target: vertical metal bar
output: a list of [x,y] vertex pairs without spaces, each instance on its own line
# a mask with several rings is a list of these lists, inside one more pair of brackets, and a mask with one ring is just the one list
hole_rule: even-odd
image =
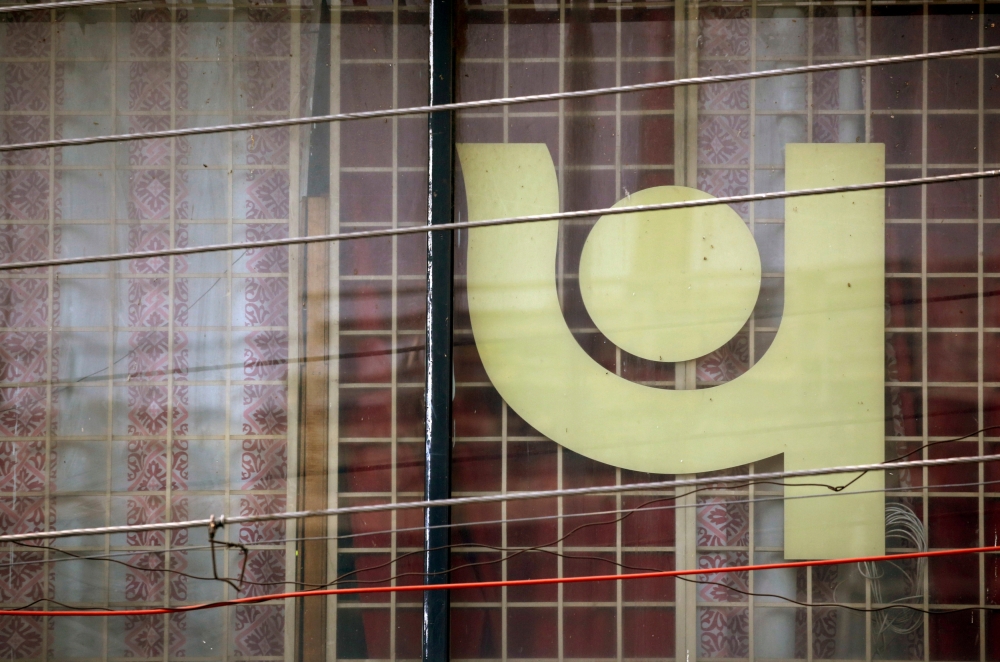
[[[929,69],[926,62],[921,62],[921,147],[920,176],[925,178],[928,171],[927,139],[928,135],[928,77]],[[927,252],[927,228],[928,224],[927,203],[927,186],[920,186],[921,252],[921,300],[927,302],[928,273]],[[928,347],[929,333],[928,308],[925,302],[921,307],[921,337],[922,367],[921,384],[923,411],[928,411],[929,400],[928,387]],[[931,632],[929,589],[929,573],[924,573],[922,591],[922,607],[925,611],[923,618],[923,662],[930,662]],[[929,531],[929,467],[922,467],[922,519],[925,531]],[[929,7],[924,4],[922,14],[922,52],[928,52],[929,44]],[[929,417],[924,416],[922,421],[921,442],[922,446],[921,459],[929,459],[927,444],[929,443]]]
[[[698,157],[698,95],[696,90],[677,88],[675,98],[675,126],[679,139],[675,154],[676,167],[675,180],[679,185],[697,187]],[[697,657],[698,625],[697,592],[694,585],[687,582],[676,582],[675,587],[675,657],[678,662],[688,662]],[[699,68],[698,47],[700,41],[699,0],[686,0],[676,5],[678,29],[675,56],[676,76],[696,76]],[[675,568],[697,568],[697,553],[696,496],[677,497],[676,504],[680,507],[675,512],[675,541],[674,546]],[[692,390],[696,389],[697,360],[674,363],[676,390]],[[678,477],[695,478],[693,474]]]
[[[399,398],[399,362],[394,360],[390,364],[391,397],[390,404],[390,485],[392,502],[397,502],[399,494],[399,428],[398,424]],[[390,345],[394,353],[400,350],[399,318],[400,298],[399,259],[399,237],[394,235],[391,239],[391,308]],[[399,226],[399,212],[400,120],[395,116],[391,121],[391,223],[394,228]],[[400,95],[399,75],[400,7],[402,0],[393,0],[392,9],[391,51],[392,63],[392,107],[398,107]],[[389,656],[392,661],[397,659],[397,650],[399,614],[399,594],[389,593]],[[391,558],[397,559],[401,536],[396,532],[389,540]],[[390,520],[391,529],[396,530],[399,526],[399,513],[392,510]],[[393,574],[400,573],[398,560],[393,566]]]
[[[225,188],[226,202],[226,237],[228,242],[235,241],[235,207],[234,198],[235,182],[238,176],[234,174],[237,161],[235,141],[226,141],[225,163],[227,172]],[[227,13],[226,28],[223,34],[226,46],[224,54],[229,81],[236,80],[237,57],[234,37],[236,33],[237,9],[230,3]],[[235,269],[231,264],[227,269],[225,277],[227,310],[232,310],[238,299],[234,285],[239,282],[234,275]],[[226,328],[226,356],[232,356],[234,346],[239,346],[238,324],[233,315],[229,315]],[[225,504],[233,503],[233,485],[240,485],[234,481],[232,462],[227,461],[225,465]],[[228,122],[234,122],[238,96],[237,86],[230,86],[226,103],[229,110]],[[222,614],[222,625],[225,632],[235,631],[236,624],[232,610],[224,610],[231,613]],[[232,451],[234,426],[226,426],[223,440],[227,458]],[[234,412],[240,405],[234,403],[235,398],[228,396],[225,400],[225,420],[231,421]],[[298,348],[289,343],[289,375],[294,374],[296,364],[292,361],[298,358]],[[233,393],[234,381],[239,382],[233,371],[227,370],[225,387],[228,394]],[[230,662],[235,652],[226,639],[221,662]],[[229,555],[223,555],[223,569],[228,577],[231,573]],[[296,252],[289,251],[290,258]],[[289,384],[298,383],[289,379]]]
[[[329,0],[323,0],[320,4],[316,51],[311,114],[316,116],[330,113],[331,101],[330,88],[331,46],[331,23],[332,11]],[[307,179],[307,197],[321,197],[330,195],[330,145],[331,123],[311,124],[309,138],[309,153]]]
[[[977,182],[978,195],[977,214],[977,241],[979,249],[977,259],[977,289],[979,293],[977,308],[977,382],[978,421],[985,420],[984,395],[985,366],[984,343],[985,312],[984,305],[984,255],[986,248],[984,241],[984,207],[985,183]],[[977,165],[980,170],[984,169],[985,160],[984,107],[985,62],[983,57],[977,57],[977,92]],[[985,466],[981,463],[977,466],[979,486],[977,490],[978,512],[979,546],[986,546],[985,494],[987,489],[984,483],[986,479]],[[978,611],[980,644],[979,659],[984,661],[988,659],[987,636],[987,611]],[[985,2],[980,0],[978,10],[979,44],[985,44]],[[979,604],[984,608],[987,603],[987,590],[985,581],[979,581]],[[978,435],[978,455],[986,455],[985,432]],[[985,564],[986,555],[979,555],[979,577],[985,578],[987,568]]]
[[[177,140],[169,140],[169,155],[169,246],[177,247],[177,183],[178,177]],[[177,262],[175,257],[169,257],[168,262],[167,307],[168,311],[167,328],[167,360],[173,362],[175,354],[175,328],[177,292],[176,276]],[[178,92],[177,67],[171,65],[169,74],[170,106],[170,129],[177,128],[177,102]],[[169,15],[170,36],[168,56],[171,63],[176,62],[177,52],[177,10],[171,9]],[[167,406],[168,416],[173,417],[177,406],[175,399],[174,370],[169,370],[167,376]],[[164,501],[166,521],[171,521],[173,517],[173,480],[164,481]],[[173,449],[175,429],[173,425],[168,425],[166,431],[166,467],[174,467]],[[163,661],[167,662],[171,650],[169,614],[163,616]],[[171,550],[172,536],[163,535],[163,561],[166,568],[172,567]],[[163,591],[163,607],[170,607],[170,591]]]
[[[508,472],[509,430],[508,422],[509,407],[505,400],[501,400],[501,490],[506,494],[509,490]],[[503,95],[511,95],[510,74],[510,42],[511,38],[509,1],[504,4],[503,13]],[[500,654],[500,660],[509,660],[508,637],[508,606],[509,596],[507,587],[502,587],[500,605]],[[500,501],[501,513],[501,546],[506,549],[509,545],[508,510],[508,501]],[[510,107],[505,105],[503,109],[503,142],[508,144],[510,137]],[[509,579],[510,567],[507,560],[502,560],[501,565],[501,578],[504,582]]]
[[[453,305],[453,238],[451,231],[428,233],[427,255],[426,377],[425,398],[425,500],[449,498],[451,489],[450,472],[451,455],[453,362],[452,357]],[[453,216],[453,117],[451,112],[429,113],[428,224],[450,223]],[[454,7],[451,0],[432,0],[430,4],[429,75],[429,105],[435,105],[453,102],[454,60]],[[424,662],[446,662],[449,658],[449,595],[447,591],[425,591],[423,601],[422,640],[422,658]],[[449,550],[443,548],[449,541],[449,528],[429,528],[449,523],[451,511],[447,508],[427,508],[425,512],[424,556],[425,584],[448,582]]]
[[[339,367],[330,366],[329,375],[329,388],[328,423],[331,433],[328,454],[328,508],[339,507],[339,426],[340,378]],[[328,352],[331,357],[339,355],[341,338],[340,265],[340,246],[330,246],[328,254]],[[329,227],[331,232],[338,232],[340,227],[341,126],[330,126],[328,155],[328,198]],[[341,77],[341,30],[342,12],[338,6],[337,11],[331,11],[329,31],[329,50],[326,71],[331,112],[339,112]],[[350,631],[352,618],[360,622],[363,617],[358,610],[340,612],[338,596],[332,595],[327,602],[327,647],[326,660],[336,660],[338,656],[338,630]],[[328,542],[327,559],[327,577],[336,576],[340,551],[339,541],[335,537]],[[339,531],[341,520],[334,517],[329,523],[330,530]],[[354,630],[361,631],[363,624]]]
[[[54,512],[52,477],[56,474],[51,466],[54,444],[52,418],[53,411],[52,383],[57,376],[52,369],[55,363],[52,359],[55,347],[54,334],[50,331],[46,336],[47,373],[45,390],[46,394],[46,411],[49,418],[45,430],[45,456],[46,467],[49,471],[49,480],[45,481],[44,503],[45,513]],[[49,102],[48,123],[49,136],[56,137],[56,65],[57,50],[55,45],[58,39],[57,26],[57,10],[53,9],[49,13],[49,31],[50,45],[48,55],[49,82],[48,95]],[[50,268],[46,270],[47,286],[47,307],[50,330],[55,328],[55,302],[56,268]],[[55,207],[56,194],[48,194],[48,224],[48,255],[55,257],[56,216]],[[49,155],[47,168],[48,184],[51,191],[55,191],[56,173],[56,159]],[[43,573],[44,588],[54,594],[54,573]],[[43,632],[53,632],[49,628],[53,626],[51,617],[45,616],[42,623]],[[44,655],[51,656],[49,637],[42,637]],[[51,551],[45,550],[42,556],[47,563],[50,559]],[[107,626],[104,625],[104,638],[107,639]]]

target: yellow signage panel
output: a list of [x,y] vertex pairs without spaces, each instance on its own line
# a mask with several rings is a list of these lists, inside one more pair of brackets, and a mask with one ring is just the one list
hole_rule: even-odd
[[[733,381],[708,389],[680,391],[658,389],[627,381],[592,361],[572,336],[559,306],[556,283],[557,221],[472,229],[469,240],[468,293],[471,319],[478,350],[491,381],[508,404],[538,431],[573,451],[617,467],[656,473],[692,473],[718,470],[782,454],[788,471],[883,460],[884,206],[882,190],[787,199],[786,204],[785,302],[781,325],[771,348],[748,372]],[[760,277],[759,256],[748,248],[746,228],[734,225],[730,209],[719,205],[716,212],[679,210],[602,218],[590,235],[581,267],[585,301],[599,327],[624,347],[653,360],[677,360],[725,341],[723,329],[739,329],[752,307]],[[559,211],[555,166],[544,144],[465,144],[458,146],[471,221]],[[884,495],[882,474],[872,472],[835,497],[785,500],[785,549],[787,558],[831,558],[884,552]],[[882,145],[786,145],[786,187],[792,189],[883,181],[884,153]],[[660,187],[635,194],[621,205],[701,198],[706,194],[682,187]],[[827,493],[824,487],[785,488],[787,497]],[[823,481],[845,482],[851,477],[831,477]],[[698,296],[685,295],[689,285]]]

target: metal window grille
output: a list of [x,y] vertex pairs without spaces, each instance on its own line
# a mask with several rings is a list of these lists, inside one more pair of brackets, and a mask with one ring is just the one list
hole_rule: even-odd
[[[1,445],[16,467],[0,486],[12,526],[88,524],[249,508],[284,509],[297,498],[297,395],[300,349],[297,306],[303,250],[286,251],[0,275],[5,295],[37,304],[4,307],[5,379],[0,392]],[[688,91],[549,103],[459,114],[458,140],[547,142],[556,160],[564,209],[606,205],[644,186],[677,183],[728,194],[780,188],[780,163],[766,156],[778,118],[797,125],[805,140],[844,139],[854,125],[862,140],[885,142],[893,178],[996,166],[996,57],[875,68],[831,97],[829,76],[806,77],[803,105],[775,108],[764,80]],[[755,2],[486,5],[460,9],[458,89],[462,98],[572,89],[739,67],[748,69],[997,43],[994,4],[882,3],[838,6]],[[303,8],[196,7],[167,9],[100,8],[40,14],[4,24],[0,52],[5,140],[33,131],[36,138],[302,114],[308,95],[315,16]],[[996,654],[995,618],[988,614],[923,616],[914,636],[878,636],[874,618],[663,581],[651,584],[469,592],[453,596],[453,656],[456,660],[691,657],[723,659],[992,659]],[[300,233],[304,168],[303,128],[4,156],[2,214],[10,258],[124,250],[148,242],[235,241],[250,233]],[[996,422],[1000,336],[997,184],[993,180],[887,193],[887,458]],[[420,498],[424,270],[422,240],[394,237],[330,247],[331,418],[337,425],[330,466],[338,468],[330,505]],[[761,562],[781,556],[773,505],[736,503],[775,492],[757,487],[701,493],[675,512],[655,511],[578,535],[550,549],[571,559],[538,551],[454,576],[473,580],[607,571],[609,562],[657,566]],[[637,481],[638,475],[594,464],[543,439],[500,400],[480,367],[463,305],[460,265],[456,304],[455,494]],[[104,622],[90,630],[70,621],[23,621],[24,659],[65,657],[170,659],[184,643],[187,657],[273,659],[296,656],[294,614],[277,607],[218,611],[226,641],[212,650],[197,648],[194,621],[175,618]],[[331,130],[330,223],[346,229],[422,223],[426,204],[426,131],[423,117],[348,124]],[[765,352],[779,324],[781,304],[781,206],[741,209],[763,251],[766,287],[748,327],[720,354],[673,367],[644,363],[616,349],[590,324],[579,299],[575,263],[589,223],[565,223],[557,275],[567,321],[590,354],[627,378],[663,388],[707,387],[740,374]],[[331,110],[421,104],[426,90],[426,6],[394,3],[379,7],[341,7],[332,16]],[[891,474],[889,484],[909,488],[890,499],[915,509],[934,548],[989,543],[1000,525],[990,465]],[[419,656],[419,602],[393,597],[330,600],[328,654],[343,659],[412,659]],[[330,542],[331,573],[358,570],[363,581],[412,571],[398,582],[420,581],[419,530]],[[991,604],[995,555],[931,563],[915,604],[931,608]],[[833,576],[815,571],[734,579],[749,591],[782,592],[800,601],[875,606],[872,588],[853,568]],[[523,546],[551,540],[596,517],[456,529],[454,564],[497,560],[501,554],[474,545]],[[36,593],[65,601],[117,606],[124,575],[114,568],[80,572],[81,562],[60,562],[51,573],[30,565]],[[178,536],[78,541],[74,553],[128,552],[203,572],[207,557]],[[458,522],[630,507],[661,493],[455,509]],[[183,603],[178,581],[143,572],[127,605]],[[340,534],[420,526],[419,518],[404,511],[385,516],[340,518]],[[266,577],[293,578],[295,545],[254,551]],[[801,48],[775,55],[769,45],[777,20],[803,24]],[[922,451],[924,455],[995,452],[999,436],[988,432],[966,442]],[[247,320],[247,288],[288,294],[253,323]],[[261,71],[287,65],[288,93],[246,88]],[[288,370],[268,370],[275,357],[257,357],[252,340],[267,335],[288,353]],[[744,156],[716,155],[704,144],[723,123]],[[257,476],[244,465],[283,454],[287,472]],[[219,402],[219,428],[193,428],[194,411]],[[830,51],[826,31],[835,22],[854,48]],[[206,52],[186,49],[207,25],[218,33]],[[89,102],[79,86],[100,83],[109,91],[102,105]],[[162,287],[163,317],[152,322],[146,296]],[[201,81],[214,76],[229,84],[224,103]],[[25,561],[56,554],[10,549],[8,558]],[[722,534],[703,530],[710,510],[723,519]],[[781,655],[769,643],[775,631],[792,633]],[[119,291],[140,291],[133,320]],[[188,194],[217,186],[214,207]],[[160,187],[156,199],[136,197],[141,181]],[[11,605],[28,597],[26,585],[13,583]],[[148,97],[154,79],[167,91],[163,100]],[[231,576],[239,556],[230,552],[223,567]],[[956,481],[981,483],[970,488],[935,488]],[[385,570],[374,566],[411,552]],[[251,527],[229,535],[265,535]],[[21,186],[45,193],[18,197]]]

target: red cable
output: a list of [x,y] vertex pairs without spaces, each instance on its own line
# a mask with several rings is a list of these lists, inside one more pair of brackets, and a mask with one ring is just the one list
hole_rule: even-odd
[[691,575],[713,574],[836,565],[844,564],[974,554],[1000,551],[1000,545],[993,546],[908,553],[889,555],[777,563],[771,564],[620,574],[536,579],[396,586],[307,590],[241,598],[225,601],[169,608],[157,608],[122,610],[62,610],[52,611],[0,610],[0,616],[22,616],[26,617],[59,616],[94,617],[101,616],[139,616],[169,614],[244,604],[252,604],[283,599],[327,595],[404,592],[431,590],[451,590],[513,586],[523,586],[661,578]]

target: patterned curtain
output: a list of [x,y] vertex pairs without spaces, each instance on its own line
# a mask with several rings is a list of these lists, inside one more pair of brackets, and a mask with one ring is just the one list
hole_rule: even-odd
[[[181,520],[221,513],[244,515],[288,510],[289,251],[270,250],[0,274],[0,530],[11,532]],[[277,4],[252,8],[103,8],[6,14],[0,30],[0,94],[4,144],[296,116],[308,111],[308,95],[295,88],[311,45],[298,24],[308,12]],[[290,149],[297,131],[275,130],[3,154],[0,160],[0,258],[5,262],[288,236],[295,217],[291,186],[298,174]],[[47,597],[71,605],[106,607],[179,605],[236,596],[220,584],[162,570],[212,576],[202,531],[181,530],[59,542],[81,556],[112,552],[120,563],[74,561],[54,551],[13,550],[4,557],[17,571],[0,573],[0,602],[15,607]],[[228,650],[245,659],[284,657],[288,615],[281,603],[221,610],[197,618],[183,615],[92,620],[15,618],[0,621],[0,655],[6,659],[89,657],[219,657]],[[247,596],[284,590],[287,572],[284,523],[267,523],[228,530],[230,540],[253,545],[246,560]],[[237,576],[243,560],[217,551],[224,572]]]
[[[863,109],[863,92],[859,73],[851,71],[761,80],[702,86],[698,92],[698,188],[720,197],[783,189],[783,146],[789,142],[853,142],[864,139],[864,118],[814,112]],[[729,7],[707,7],[699,9],[699,74],[714,75],[783,67],[806,63],[806,57],[826,56],[857,57],[865,53],[863,15],[853,8],[817,8],[810,21],[805,8],[753,8],[747,4]],[[763,271],[773,276],[764,279],[755,317],[756,327],[754,361],[765,352],[780,321],[782,280],[776,276],[783,270],[783,202],[734,206],[751,225],[761,254]],[[724,602],[746,602],[747,596],[719,586],[705,585],[699,591],[699,601],[722,604],[699,609],[699,655],[706,657],[749,657],[749,613],[747,607],[723,607]],[[746,504],[728,503],[719,497],[698,500],[698,547],[747,547],[749,514]],[[751,367],[751,330],[749,325],[727,344],[697,361],[698,383],[717,384],[735,379]],[[820,658],[836,657],[837,612],[817,610],[813,617],[813,657]],[[806,611],[795,610],[795,623],[773,625],[791,629],[781,636],[795,644],[781,654],[773,650],[765,656],[806,656]],[[699,567],[708,568],[749,563],[749,551],[699,553]],[[814,574],[814,598],[830,592],[837,583],[837,568]],[[748,577],[742,574],[699,575],[743,591],[749,590]],[[806,596],[805,573],[799,572],[790,585],[780,587],[780,593],[803,601]],[[812,127],[807,126],[807,87],[811,87]],[[758,611],[758,629],[764,616]]]

